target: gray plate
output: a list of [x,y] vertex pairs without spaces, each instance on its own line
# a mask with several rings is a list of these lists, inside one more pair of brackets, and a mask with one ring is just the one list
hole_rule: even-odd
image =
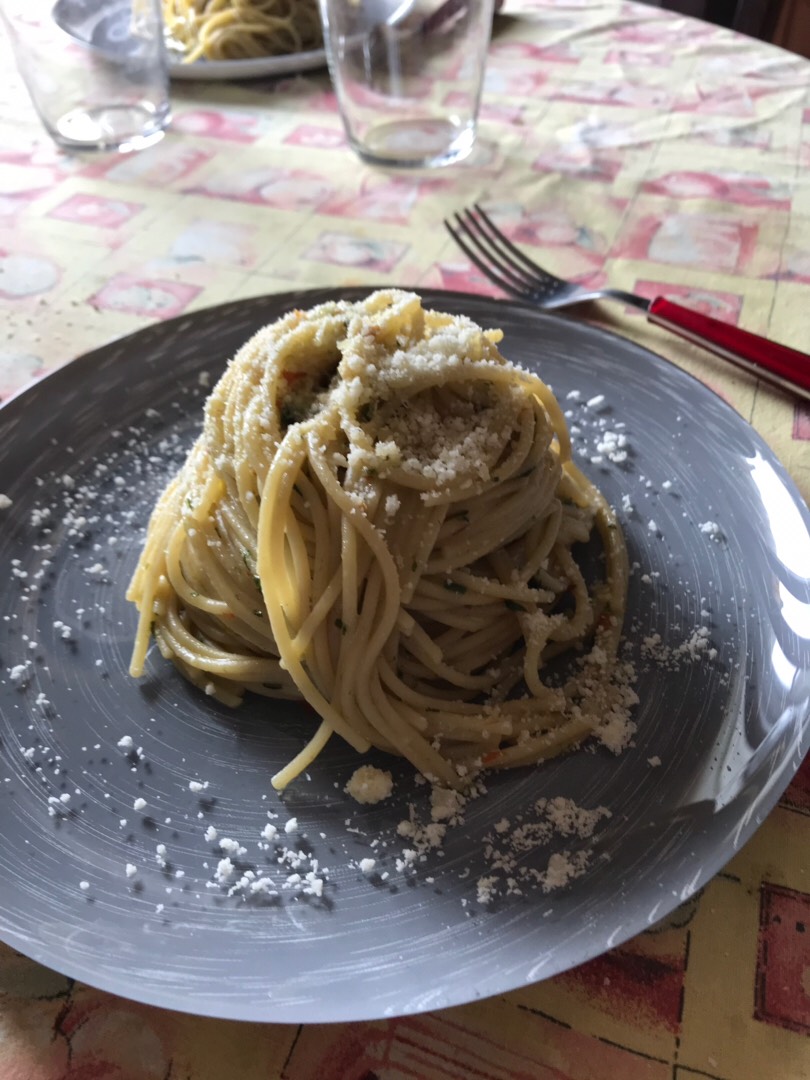
[[[744,843],[777,800],[806,752],[810,661],[810,538],[808,512],[787,475],[759,436],[725,403],[669,362],[602,331],[504,302],[430,291],[426,302],[504,329],[508,357],[541,370],[581,431],[582,465],[618,507],[626,494],[635,509],[620,512],[636,571],[631,580],[627,632],[639,670],[636,745],[617,758],[604,749],[489,780],[489,794],[469,806],[465,825],[449,831],[443,857],[433,854],[410,875],[396,872],[396,823],[426,795],[396,762],[397,792],[385,805],[361,809],[341,792],[358,760],[336,741],[280,801],[267,779],[304,742],[314,723],[303,707],[253,701],[234,712],[215,706],[151,653],[148,677],[136,684],[126,674],[135,614],[123,597],[152,501],[199,426],[203,369],[216,378],[226,360],[255,329],[292,308],[328,298],[320,291],[242,301],[155,326],[94,351],[21,393],[0,410],[0,489],[14,501],[0,516],[0,938],[37,961],[105,990],[174,1009],[245,1020],[310,1021],[361,1020],[443,1007],[508,990],[569,968],[642,931],[700,888]],[[487,909],[476,903],[475,881],[486,869],[481,838],[503,815],[513,820],[539,797],[555,794],[614,814],[597,836],[590,871],[563,891],[500,898]],[[268,811],[298,818],[310,855],[330,869],[324,897],[249,903],[207,886],[219,856],[202,834],[209,824],[248,847],[245,865],[266,865],[256,843]],[[716,659],[668,666],[643,660],[640,641],[656,632],[675,650],[701,625],[708,626]],[[623,422],[630,453],[625,464],[591,461],[603,431]],[[351,863],[371,854],[390,878],[370,882]],[[30,681],[21,689],[8,670],[29,660]],[[144,758],[127,758],[116,742],[128,733]],[[158,843],[166,843],[169,868],[155,863]],[[200,797],[187,787],[196,778],[210,783]],[[532,856],[543,867],[553,847]],[[700,530],[716,521],[721,538]]]

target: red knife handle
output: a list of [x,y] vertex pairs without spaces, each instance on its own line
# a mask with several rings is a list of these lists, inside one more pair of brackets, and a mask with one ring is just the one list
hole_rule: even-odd
[[651,302],[647,316],[651,322],[669,329],[686,339],[709,350],[768,382],[810,400],[810,356],[788,347],[677,304],[659,296]]

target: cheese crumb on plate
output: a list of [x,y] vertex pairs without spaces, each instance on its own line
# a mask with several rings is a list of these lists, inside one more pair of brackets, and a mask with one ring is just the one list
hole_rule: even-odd
[[376,804],[386,799],[391,795],[393,788],[393,779],[391,773],[369,765],[362,765],[354,772],[345,786],[344,791],[359,803],[364,804]]

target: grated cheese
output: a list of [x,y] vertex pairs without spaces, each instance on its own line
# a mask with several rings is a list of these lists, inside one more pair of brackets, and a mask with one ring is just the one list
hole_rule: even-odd
[[393,779],[390,772],[384,771],[370,765],[364,765],[356,769],[345,786],[344,791],[359,803],[364,804],[376,804],[386,799],[391,795],[393,788]]
[[700,532],[708,536],[710,540],[718,543],[723,539],[723,535],[719,525],[714,521],[707,521],[700,524],[699,525]]

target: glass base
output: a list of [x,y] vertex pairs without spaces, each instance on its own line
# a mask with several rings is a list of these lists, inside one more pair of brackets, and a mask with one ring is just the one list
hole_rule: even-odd
[[370,164],[392,168],[424,168],[445,166],[461,160],[469,155],[475,142],[475,128],[473,124],[462,127],[446,119],[417,119],[390,120],[371,127],[361,141],[353,137],[349,138],[353,148],[363,160]]
[[170,120],[168,106],[162,113],[141,104],[115,105],[73,109],[58,120],[51,133],[56,142],[65,149],[80,150],[114,151],[124,153],[142,149],[155,143],[161,139]]

